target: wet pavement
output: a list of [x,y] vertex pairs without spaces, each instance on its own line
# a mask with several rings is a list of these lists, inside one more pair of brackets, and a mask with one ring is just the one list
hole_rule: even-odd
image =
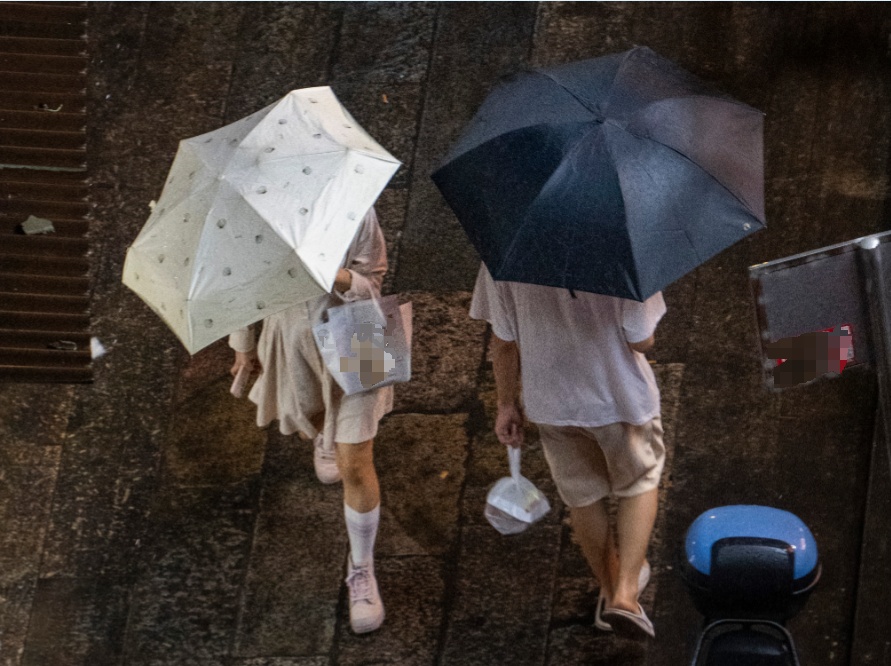
[[[889,549],[877,507],[888,505],[887,463],[872,448],[876,394],[872,372],[861,365],[836,378],[776,394],[763,390],[746,266],[891,227],[888,184],[891,11],[882,3],[260,3],[91,3],[90,161],[95,212],[92,226],[93,332],[110,351],[96,362],[91,386],[0,385],[0,664],[31,666],[168,665],[233,666],[685,664],[700,622],[677,576],[677,551],[685,529],[700,512],[723,503],[765,503],[795,512],[812,528],[820,549],[824,577],[803,613],[789,624],[806,664],[891,664],[888,625],[862,602],[881,603]],[[669,455],[651,558],[655,576],[642,601],[656,624],[657,640],[648,644],[614,638],[591,628],[597,589],[586,569],[530,428],[523,471],[548,494],[554,510],[522,536],[501,537],[482,518],[485,491],[506,469],[506,455],[492,433],[494,394],[485,327],[466,316],[478,260],[428,176],[497,77],[527,65],[547,65],[626,49],[645,43],[766,114],[767,227],[666,290],[668,309],[652,358],[661,389]],[[124,255],[159,192],[179,139],[217,128],[277,99],[293,88],[330,84],[360,123],[405,164],[377,205],[392,261],[385,289],[403,293],[415,306],[414,380],[397,388],[395,412],[382,422],[375,448],[383,495],[377,567],[388,618],[380,632],[362,637],[350,633],[342,579],[346,553],[340,490],[315,481],[308,445],[254,425],[251,406],[228,395],[230,350],[220,342],[190,358],[167,329],[119,280]]]

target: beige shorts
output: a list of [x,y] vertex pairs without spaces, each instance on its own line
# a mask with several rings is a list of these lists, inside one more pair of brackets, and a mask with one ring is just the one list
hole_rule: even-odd
[[348,396],[341,397],[336,419],[334,441],[341,443],[360,443],[373,439],[377,434],[379,422],[383,415],[391,410],[393,387],[389,386]]
[[310,323],[299,315],[299,308],[293,308],[267,318],[256,349],[263,368],[248,396],[258,406],[257,423],[263,428],[275,420],[279,420],[279,429],[285,436],[298,432],[313,438],[318,432],[312,421],[320,414],[325,413],[323,430],[327,449],[333,448],[334,443],[361,443],[376,437],[379,420],[393,408],[393,386],[386,386],[346,397],[324,365],[314,340]]
[[657,416],[643,425],[616,423],[598,427],[555,426],[537,423],[545,456],[560,496],[567,506],[576,508],[590,505],[609,495],[628,497],[638,495],[658,487],[665,460],[665,451],[661,418]]
[[321,363],[317,349],[307,344],[300,354],[291,358],[292,370],[299,379],[295,400],[296,411],[289,416],[296,422],[298,430],[311,437],[317,433],[312,424],[313,417],[320,412],[326,412],[324,433],[332,432],[325,445],[331,447],[334,442],[346,444],[361,443],[372,439],[376,436],[380,419],[392,409],[393,395],[393,386],[384,387],[349,395],[345,395]]

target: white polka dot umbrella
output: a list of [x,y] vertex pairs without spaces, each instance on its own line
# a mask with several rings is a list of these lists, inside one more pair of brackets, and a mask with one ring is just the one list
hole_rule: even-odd
[[163,191],[146,224],[128,250],[122,280],[151,307],[193,353],[233,331],[293,305],[332,290],[336,274],[364,216],[401,164],[356,123],[328,86],[293,91],[279,101],[243,119],[215,131],[181,141]]

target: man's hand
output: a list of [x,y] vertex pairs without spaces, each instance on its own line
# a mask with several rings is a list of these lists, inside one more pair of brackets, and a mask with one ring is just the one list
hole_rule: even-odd
[[243,367],[247,367],[252,372],[262,372],[262,366],[258,358],[256,350],[253,350],[249,352],[235,352],[235,362],[230,371],[230,373],[234,378]]
[[495,378],[498,409],[495,426],[495,433],[501,443],[508,446],[521,447],[523,440],[523,427],[525,419],[519,406],[520,382],[520,364],[519,349],[516,342],[503,340],[492,334],[492,359]]
[[508,446],[515,447],[521,447],[523,442],[524,417],[519,407],[515,404],[508,404],[506,405],[499,405],[495,425],[495,433],[501,443]]
[[628,342],[628,346],[632,351],[640,353],[645,353],[653,347],[655,343],[655,336],[651,335],[650,337],[644,340],[634,343]]

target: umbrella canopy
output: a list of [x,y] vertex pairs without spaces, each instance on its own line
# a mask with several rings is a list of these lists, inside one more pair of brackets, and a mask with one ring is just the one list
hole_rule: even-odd
[[644,46],[626,52],[512,76],[493,90],[433,178],[495,279],[575,289],[642,301],[765,224],[763,186],[762,113],[710,88],[702,81]]
[[162,194],[144,227],[127,252],[122,281],[135,292],[169,325],[191,354],[231,332],[288,307],[331,290],[337,272],[363,218],[401,163],[372,139],[346,111],[328,86],[293,91],[268,107],[221,129],[181,141]]

